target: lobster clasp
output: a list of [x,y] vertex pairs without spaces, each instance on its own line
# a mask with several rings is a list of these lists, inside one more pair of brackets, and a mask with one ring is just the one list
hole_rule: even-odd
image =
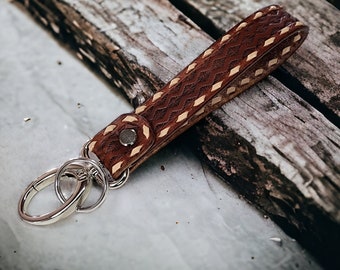
[[[99,207],[104,200],[108,189],[108,181],[104,171],[100,164],[90,159],[81,157],[82,158],[73,159],[66,162],[58,169],[54,169],[40,176],[28,186],[22,195],[19,201],[18,209],[20,217],[25,221],[31,224],[38,225],[47,225],[58,221],[65,218],[74,212],[89,212]],[[32,199],[42,190],[54,183],[56,193],[58,198],[62,203],[60,207],[48,213],[40,215],[33,215],[29,214],[28,209]],[[100,196],[96,203],[88,207],[84,207],[83,204],[89,194],[92,186],[94,180],[101,187],[102,191]],[[67,198],[63,195],[60,184],[64,177],[76,179],[75,187],[71,195]]]

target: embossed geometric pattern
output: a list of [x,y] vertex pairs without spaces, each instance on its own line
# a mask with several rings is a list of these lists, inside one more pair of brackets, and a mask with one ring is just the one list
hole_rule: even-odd
[[[237,25],[208,48],[189,65],[146,102],[135,110],[135,114],[128,115],[113,122],[95,136],[89,146],[102,162],[111,172],[114,178],[119,176],[128,167],[134,169],[144,160],[210,112],[223,104],[263,78],[289,57],[301,44],[307,35],[309,29],[285,11],[280,6],[272,5],[253,14]],[[119,136],[119,130],[131,126],[138,130],[138,139],[135,145],[127,148],[119,144],[115,136]]]

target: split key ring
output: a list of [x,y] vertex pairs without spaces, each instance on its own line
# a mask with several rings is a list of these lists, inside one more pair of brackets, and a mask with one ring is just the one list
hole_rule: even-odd
[[[54,223],[65,218],[74,212],[89,212],[99,207],[105,199],[108,188],[108,181],[103,169],[97,162],[90,159],[80,157],[82,158],[73,159],[66,162],[58,169],[54,169],[40,176],[27,187],[20,199],[18,209],[20,217],[28,223],[36,225],[46,225]],[[38,192],[52,184],[54,184],[56,194],[62,205],[56,209],[48,213],[40,215],[32,215],[28,213],[28,209],[31,202]],[[93,182],[98,183],[102,190],[101,194],[97,202],[87,207],[83,206],[84,202],[88,196],[92,187]],[[76,185],[71,195],[67,198],[63,195],[60,184],[64,176],[76,179]]]
[[[104,199],[108,188],[115,189],[124,185],[128,178],[129,172],[133,171],[147,159],[183,132],[210,113],[264,78],[289,58],[307,37],[308,27],[285,11],[283,7],[276,5],[271,5],[252,14],[224,34],[144,103],[139,105],[133,112],[122,114],[97,133],[92,139],[85,144],[81,153],[81,158],[67,162],[58,169],[41,176],[26,189],[19,203],[19,214],[25,221],[35,224],[49,224],[67,216],[74,211],[87,212],[92,210],[99,206]],[[33,197],[41,190],[54,182],[57,196],[62,203],[60,207],[54,211],[44,215],[34,216],[27,214],[28,207]],[[102,189],[102,194],[97,202],[88,208],[83,204],[88,194],[93,182],[97,182]],[[67,178],[75,178],[77,183],[70,197],[62,195],[61,182],[67,183]]]

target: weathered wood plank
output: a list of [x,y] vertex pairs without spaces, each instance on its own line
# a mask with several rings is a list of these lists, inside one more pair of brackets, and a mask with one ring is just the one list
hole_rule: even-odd
[[[339,210],[336,198],[339,194],[339,132],[321,115],[294,95],[290,94],[280,83],[264,80],[260,88],[250,89],[251,97],[259,102],[242,102],[242,98],[236,99],[224,107],[224,111],[237,110],[238,117],[232,121],[225,112],[220,111],[212,116],[213,121],[229,128],[218,135],[223,139],[224,133],[231,135],[231,143],[224,140],[219,149],[206,144],[203,153],[224,158],[220,163],[213,159],[211,163],[221,164],[226,163],[224,175],[231,183],[237,177],[236,183],[243,186],[242,193],[275,218],[296,231],[302,233],[302,243],[309,244],[314,241],[316,245],[329,246],[327,250],[334,253],[334,241],[339,235],[331,235],[339,225]],[[80,58],[104,76],[113,84],[123,89],[135,105],[141,103],[149,96],[184,67],[213,41],[166,1],[115,1],[57,1],[53,0],[45,1],[34,0],[26,3],[28,10],[57,36],[72,46]],[[258,160],[251,166],[228,167],[229,158],[240,152],[238,141],[247,146],[245,151],[249,156],[244,160]],[[198,133],[202,142],[216,126],[211,119],[207,121],[213,124],[206,131],[203,125]],[[330,228],[320,235],[318,220],[322,220]],[[253,198],[262,194],[258,189],[271,194],[257,200]],[[272,181],[275,192],[266,191]],[[298,199],[299,211],[290,198]],[[254,140],[262,129],[267,131],[261,133],[260,139]],[[224,149],[225,157],[219,153],[220,148]],[[300,139],[293,130],[303,134]],[[290,155],[293,148],[298,155]],[[258,115],[263,116],[259,122]],[[286,94],[280,96],[280,91]],[[280,134],[284,130],[284,137]]]
[[[255,96],[253,100],[269,109],[265,116],[257,110],[260,105],[253,106],[249,100],[247,105],[242,104],[242,108],[249,107],[240,113],[234,113],[237,108],[233,103],[225,105],[223,112],[219,111],[207,118],[206,122],[198,127],[200,140],[198,145],[204,158],[223,178],[228,180],[242,194],[249,200],[264,210],[283,227],[324,258],[332,258],[338,265],[337,251],[340,247],[339,205],[338,205],[340,177],[339,172],[339,130],[335,127],[324,130],[325,123],[320,119],[318,130],[310,129],[316,127],[314,122],[307,119],[316,113],[307,114],[315,109],[309,108],[306,112],[307,105],[299,101],[301,108],[295,107],[295,112],[283,113],[272,118],[271,112],[279,109],[271,99],[264,94],[262,100]],[[338,40],[339,11],[324,1],[305,1],[301,2],[281,1],[291,13],[305,21],[311,28],[309,37],[302,48],[285,63],[283,67],[293,75],[293,79],[301,81],[306,91],[301,94],[308,95],[308,91],[317,96],[335,114],[339,115],[340,101],[340,49]],[[267,1],[184,1],[180,0],[175,3],[182,2],[181,8],[191,15],[194,21],[203,17],[203,28],[212,34],[222,32],[253,10],[271,3]],[[272,86],[270,95],[276,96],[280,86]],[[333,147],[319,151],[319,147],[328,140],[327,145],[333,145]],[[322,143],[316,138],[322,136],[321,130],[325,131],[324,136],[329,137]],[[331,205],[315,208],[320,203],[329,202],[333,199]],[[240,141],[247,145],[245,154],[239,145]],[[324,167],[327,157],[332,157],[332,162]],[[278,97],[277,102],[296,98],[286,98]],[[333,181],[328,178],[329,171],[333,172]],[[290,169],[288,164],[282,165],[287,161],[295,166]],[[336,141],[329,139],[330,134],[335,135]],[[270,172],[272,166],[281,171]],[[338,117],[326,116],[338,122]],[[243,119],[246,114],[247,121],[240,125]],[[302,214],[300,209],[309,209]],[[280,161],[274,155],[281,155]],[[215,143],[223,141],[223,146]],[[261,163],[264,156],[267,162]],[[285,107],[290,110],[291,103]],[[260,134],[266,134],[263,138]],[[311,134],[317,134],[314,138]],[[270,130],[266,129],[269,124]]]
[[329,2],[333,5],[339,9],[340,9],[340,2],[337,0],[326,0]]
[[23,1],[30,12],[44,25],[76,51],[77,56],[99,72],[114,85],[122,90],[135,105],[142,103],[164,84],[177,74],[185,65],[190,63],[194,58],[213,42],[211,38],[200,31],[190,20],[185,17],[166,1],[131,1],[78,1],[74,0],[66,1],[41,1]]
[[[284,223],[283,227],[309,246],[313,248],[315,253],[323,253],[324,258],[331,256],[336,259],[340,238],[339,206],[337,202],[339,197],[339,129],[325,131],[324,136],[328,137],[332,134],[336,134],[337,140],[329,139],[327,144],[335,146],[332,150],[324,147],[321,153],[318,148],[323,144],[315,138],[321,136],[324,123],[316,130],[310,130],[316,126],[308,118],[308,111],[305,111],[305,105],[290,114],[283,113],[273,119],[285,119],[274,123],[270,111],[278,110],[269,97],[261,99],[253,97],[270,110],[264,115],[257,110],[257,106],[253,107],[250,102],[246,105],[242,104],[242,108],[249,106],[249,113],[233,113],[237,108],[234,103],[226,105],[222,114],[220,110],[208,118],[207,122],[198,128],[200,136],[199,147],[208,164],[209,164],[251,201],[266,211],[279,223]],[[303,20],[311,27],[310,34],[303,47],[284,64],[284,68],[302,83],[306,90],[314,94],[336,114],[339,115],[340,101],[340,49],[338,39],[339,12],[327,3],[319,0],[317,7],[314,1],[293,2],[282,1],[289,11]],[[271,2],[267,1],[189,1],[183,9],[193,9],[189,12],[195,18],[202,18],[198,13],[203,14],[203,20],[213,34],[229,27],[253,10]],[[237,137],[252,149],[246,156],[235,142]],[[334,199],[331,207],[324,205],[321,210],[316,208],[306,198],[311,198],[317,204]],[[245,116],[252,120],[241,125],[238,116]],[[295,164],[293,170],[284,165],[285,160]],[[334,158],[332,162],[324,167],[327,155]],[[272,164],[281,171],[269,173]],[[257,164],[265,155],[269,162]],[[274,86],[271,95],[277,95],[278,86]],[[336,219],[336,222],[327,222],[327,215]],[[265,140],[257,136],[266,130]],[[328,177],[329,171],[335,172],[331,181]],[[318,241],[311,237],[311,230],[317,235]],[[298,194],[302,194],[306,201],[300,205],[301,199]],[[275,160],[275,152],[284,159]],[[307,133],[318,134],[313,140]],[[261,124],[254,115],[261,115]],[[310,210],[301,214],[299,208]],[[214,142],[223,142],[223,146],[217,146]],[[310,126],[308,132],[304,133],[306,126]],[[306,162],[301,163],[301,154]],[[281,97],[276,100],[288,100]],[[309,228],[304,224],[313,224]],[[298,134],[299,141],[293,134]],[[238,119],[237,123],[230,119]],[[287,130],[290,135],[286,138]],[[274,188],[269,192],[268,187]],[[322,219],[323,226],[319,226]],[[212,25],[217,25],[216,30]],[[233,143],[228,143],[230,138]],[[270,130],[266,129],[269,124]],[[266,153],[271,153],[269,157]]]
[[[317,0],[300,0],[296,1],[282,0],[279,2],[292,14],[300,19],[310,27],[310,33],[303,47],[294,54],[283,66],[292,75],[300,81],[305,88],[307,92],[301,94],[308,94],[308,91],[317,97],[329,109],[335,114],[340,116],[340,34],[339,30],[340,20],[340,11],[330,4],[325,1]],[[210,1],[180,0],[170,0],[174,3],[181,6],[185,11],[195,17],[193,20],[206,25],[206,30],[213,33],[222,32],[230,27],[253,11],[265,6],[274,3],[269,0],[214,0]]]
[[[250,201],[264,211],[287,231],[319,255],[328,260],[337,260],[340,238],[340,149],[340,130],[323,118],[320,113],[273,78],[261,83],[226,106],[208,116],[204,122],[197,126],[201,154],[208,164],[212,165],[217,172]],[[291,100],[295,101],[292,108]]]

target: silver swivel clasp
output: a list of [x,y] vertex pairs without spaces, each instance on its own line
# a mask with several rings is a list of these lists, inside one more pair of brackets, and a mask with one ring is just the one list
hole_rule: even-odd
[[[90,158],[88,148],[88,141],[82,148],[79,158],[69,160],[60,167],[52,170],[40,176],[27,187],[19,200],[18,211],[21,218],[28,223],[36,225],[49,225],[67,217],[74,212],[91,212],[100,206],[106,198],[107,190],[119,188],[125,184],[129,175],[129,170],[126,170],[119,179],[113,179],[104,167],[100,163],[100,162]],[[58,208],[48,213],[40,215],[31,215],[28,208],[32,200],[39,192],[53,184],[55,192],[61,204]],[[96,202],[86,207],[85,202],[94,184],[99,187],[101,192]],[[64,182],[72,182],[73,187],[71,193],[65,196],[62,186]],[[129,135],[133,137],[133,133]]]

